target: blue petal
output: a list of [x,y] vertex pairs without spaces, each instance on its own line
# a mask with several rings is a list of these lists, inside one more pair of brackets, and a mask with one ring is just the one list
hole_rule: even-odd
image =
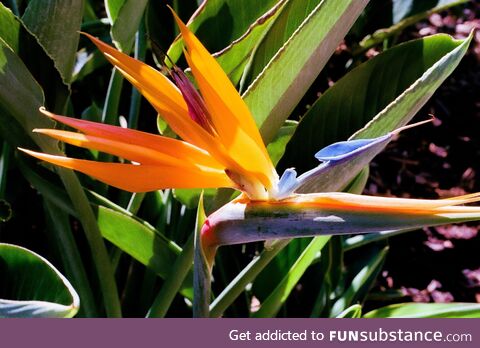
[[315,154],[315,157],[319,160],[324,162],[331,161],[338,161],[354,155],[365,150],[370,147],[383,142],[392,135],[388,134],[387,135],[380,137],[372,139],[361,139],[339,142],[330,145],[322,149]]
[[297,173],[296,172],[293,168],[290,168],[285,170],[280,179],[278,183],[278,190],[277,199],[281,199],[289,196],[298,185],[297,177]]

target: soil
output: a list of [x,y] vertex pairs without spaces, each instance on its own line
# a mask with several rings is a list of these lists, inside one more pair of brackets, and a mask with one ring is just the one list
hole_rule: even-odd
[[[480,32],[477,31],[469,51],[455,71],[439,89],[417,116],[417,120],[428,118],[429,113],[436,118],[433,124],[406,131],[372,162],[371,175],[364,194],[437,199],[480,191]],[[389,239],[390,249],[383,271],[373,292],[387,294],[390,289],[400,289],[415,302],[480,302],[480,247],[479,222],[432,228],[412,232]],[[451,34],[458,38],[465,38],[471,30],[480,27],[480,5],[476,1],[460,11],[432,15],[429,19],[420,23],[403,34],[402,40],[443,32]]]

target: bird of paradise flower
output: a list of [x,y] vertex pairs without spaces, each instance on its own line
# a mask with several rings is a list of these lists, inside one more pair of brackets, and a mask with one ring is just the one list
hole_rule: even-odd
[[[459,206],[480,200],[480,193],[440,200],[427,200],[375,197],[334,192],[318,193],[313,190],[315,180],[334,166],[366,153],[382,149],[392,136],[407,127],[374,139],[355,140],[333,144],[318,152],[316,156],[322,163],[316,168],[298,177],[294,169],[289,169],[279,178],[248,108],[220,66],[183,22],[174,14],[186,47],[184,54],[198,87],[199,92],[182,71],[175,67],[169,71],[170,79],[159,71],[118,51],[90,35],[86,34],[111,63],[137,88],[182,140],[142,132],[53,114],[43,109],[44,114],[59,122],[76,129],[82,133],[53,129],[35,129],[34,131],[73,145],[105,152],[131,161],[131,163],[106,163],[58,156],[22,149],[27,154],[56,165],[76,170],[115,187],[132,192],[142,192],[170,188],[232,188],[243,192],[241,196],[223,207],[209,217],[201,230],[200,245],[207,272],[211,271],[216,248],[221,245],[234,244],[265,240],[333,234],[365,233],[407,229],[423,226],[480,219],[480,208]],[[202,298],[208,302],[208,290]]]

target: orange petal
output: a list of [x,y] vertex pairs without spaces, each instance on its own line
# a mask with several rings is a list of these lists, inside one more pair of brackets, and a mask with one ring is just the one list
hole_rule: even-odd
[[56,121],[60,122],[78,130],[88,135],[106,138],[114,141],[133,144],[153,150],[161,152],[166,155],[202,165],[220,169],[225,168],[207,152],[195,146],[183,141],[130,129],[88,121],[57,115],[42,109],[43,113]]
[[[232,158],[244,169],[253,173],[269,188],[276,179],[276,173],[267,152],[255,123],[245,103],[220,66],[200,42],[178,17],[174,14],[181,31],[183,39],[188,49],[185,55],[194,75],[213,121],[223,144]],[[265,176],[270,183],[265,183]]]
[[166,77],[161,73],[148,65],[142,62],[128,56],[88,34],[84,33],[98,48],[112,64],[116,66],[119,70],[140,92],[152,105],[166,121],[174,131],[178,135],[185,140],[196,145],[201,146],[210,139],[210,135],[191,119],[188,113],[188,108],[178,88]]
[[121,73],[130,81],[155,108],[166,121],[174,131],[178,135],[185,140],[207,151],[221,163],[233,170],[238,170],[237,165],[230,157],[226,149],[219,143],[215,137],[210,134],[199,125],[191,119],[188,113],[188,108],[180,92],[176,86],[162,74],[151,67],[120,52],[108,45],[88,34],[85,33],[104,54],[109,61],[118,68]]
[[[198,165],[193,161],[188,161],[183,159],[183,154],[179,152],[176,157],[167,155],[163,153],[150,148],[139,146],[135,144],[122,141],[118,141],[107,138],[66,131],[51,129],[34,129],[34,132],[44,134],[56,139],[67,143],[73,145],[108,153],[131,161],[143,164],[183,167],[187,168]],[[216,170],[222,170],[218,168]]]
[[480,193],[473,194],[446,199],[434,200],[368,196],[333,192],[331,193],[319,193],[298,195],[288,199],[283,200],[272,204],[288,205],[293,204],[297,205],[301,208],[315,207],[316,208],[321,207],[327,209],[334,209],[358,211],[364,211],[398,213],[418,214],[447,213],[470,208],[477,211],[479,207],[458,207],[459,205],[476,202],[480,201]]
[[204,188],[235,187],[225,174],[215,170],[205,171],[185,170],[184,168],[156,165],[140,165],[113,163],[98,162],[51,155],[23,149],[19,149],[30,155],[53,164],[78,171],[93,177],[109,185],[131,192],[144,192],[169,188]]

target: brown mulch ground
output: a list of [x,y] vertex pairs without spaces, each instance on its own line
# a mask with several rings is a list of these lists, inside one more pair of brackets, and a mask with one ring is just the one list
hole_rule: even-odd
[[[436,118],[434,124],[405,132],[380,155],[371,164],[371,176],[365,194],[391,195],[401,197],[440,198],[480,191],[480,31],[477,32],[469,52],[459,66],[422,110],[419,117],[425,117],[432,113]],[[414,301],[425,302],[480,302],[480,239],[478,222],[426,229],[391,238],[389,254],[377,287],[373,291],[382,291],[399,288]],[[408,30],[404,35],[411,38],[445,32],[464,39],[473,28],[480,28],[480,4],[472,3],[458,15],[451,12],[432,15],[429,19]]]

